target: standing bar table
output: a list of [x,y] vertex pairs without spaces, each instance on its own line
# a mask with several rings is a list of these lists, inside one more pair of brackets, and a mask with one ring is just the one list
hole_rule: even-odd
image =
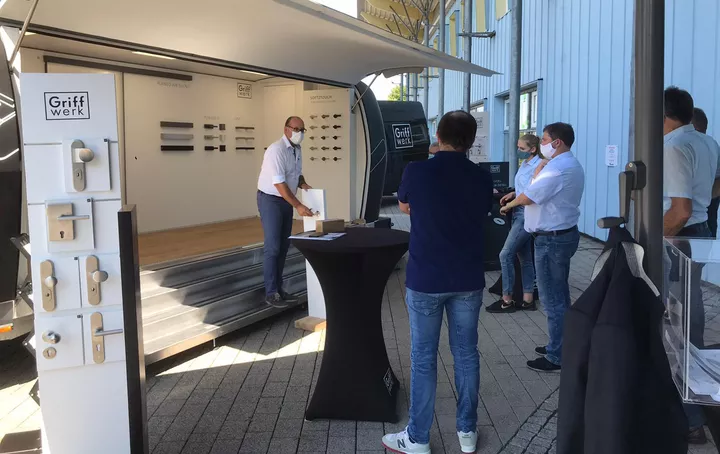
[[396,230],[372,228],[349,228],[344,236],[331,241],[294,239],[293,244],[308,260],[318,277],[325,299],[327,323],[325,346],[318,380],[305,415],[307,420],[322,419],[336,419],[387,422],[397,422],[396,399],[399,383],[390,366],[384,341],[381,319],[381,308],[386,284],[397,263],[409,248],[409,233]]

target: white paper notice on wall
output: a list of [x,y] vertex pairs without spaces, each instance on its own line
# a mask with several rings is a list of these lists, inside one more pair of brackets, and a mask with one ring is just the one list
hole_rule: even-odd
[[490,154],[488,137],[489,135],[489,117],[488,112],[471,112],[477,123],[477,128],[475,140],[469,151],[468,156],[471,161],[475,163],[490,161]]
[[605,158],[606,166],[610,167],[614,167],[618,166],[619,154],[618,145],[607,145],[605,151]]

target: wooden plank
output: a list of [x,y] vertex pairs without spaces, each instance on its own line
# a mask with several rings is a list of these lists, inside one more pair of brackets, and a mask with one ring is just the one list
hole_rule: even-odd
[[295,321],[295,328],[300,329],[305,331],[316,332],[323,331],[326,327],[326,320],[321,318],[308,316],[301,319]]

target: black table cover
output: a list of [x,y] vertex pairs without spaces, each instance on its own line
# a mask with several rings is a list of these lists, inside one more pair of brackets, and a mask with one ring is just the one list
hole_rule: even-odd
[[397,422],[396,399],[399,383],[389,364],[382,330],[381,309],[386,283],[396,264],[409,248],[409,233],[397,230],[368,228],[350,228],[345,236],[329,241],[294,239],[293,244],[311,264],[317,276],[325,297],[327,328],[323,358],[317,383],[305,415],[307,420],[322,419],[336,419],[387,422]]

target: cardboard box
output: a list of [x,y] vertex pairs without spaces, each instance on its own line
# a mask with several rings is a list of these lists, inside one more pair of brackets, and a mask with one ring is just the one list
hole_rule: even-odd
[[345,231],[345,223],[343,219],[331,219],[327,220],[316,220],[316,232],[321,233],[339,233]]

